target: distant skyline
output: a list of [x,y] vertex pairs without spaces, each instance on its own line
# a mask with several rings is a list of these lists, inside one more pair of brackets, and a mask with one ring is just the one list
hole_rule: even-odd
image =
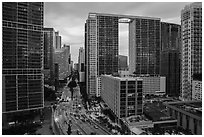
[[[58,31],[62,37],[62,44],[71,44],[71,53],[72,59],[74,63],[78,62],[78,51],[80,47],[84,47],[84,28],[85,22],[88,17],[88,13],[91,12],[105,13],[118,14],[141,16],[156,17],[161,18],[161,21],[171,23],[180,24],[180,18],[181,10],[187,5],[192,2],[45,2],[44,11],[44,27],[51,27]],[[120,39],[119,54],[128,56],[128,42],[127,38],[128,32],[128,25],[123,23],[120,27]]]

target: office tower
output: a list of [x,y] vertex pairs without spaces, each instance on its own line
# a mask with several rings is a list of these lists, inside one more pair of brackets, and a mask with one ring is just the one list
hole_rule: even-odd
[[86,67],[87,75],[86,73],[87,79],[87,90],[90,96],[91,95],[96,95],[97,86],[97,80],[99,84],[100,82],[100,78],[98,77],[102,74],[110,74],[117,73],[118,71],[118,17],[111,16],[100,14],[90,13],[88,18],[86,22],[86,30],[87,35],[86,40],[87,44],[85,48],[87,48],[86,51],[87,63]]
[[71,68],[71,58],[70,49],[70,45],[65,45],[60,49],[56,50],[55,53],[54,58],[56,59],[53,61],[59,65],[59,78],[60,80],[64,79],[71,74],[72,69]]
[[134,73],[138,75],[143,74],[155,75],[159,75],[160,73],[160,51],[161,47],[160,36],[160,19],[158,18],[147,18],[141,17],[133,20],[129,25],[129,70],[130,74]]
[[121,70],[127,70],[128,69],[127,60],[127,56],[122,55],[118,55],[118,69]]
[[71,67],[69,67],[71,71],[69,72],[72,73],[74,67],[74,63],[75,62],[71,61],[71,56],[70,54],[70,58],[69,58],[71,62],[72,63],[68,65]]
[[59,65],[60,64],[56,63],[54,65],[54,73],[55,87],[55,91],[59,90],[58,89],[59,83]]
[[44,77],[45,83],[46,83],[54,84],[54,48],[56,43],[55,40],[55,32],[53,28],[44,28]]
[[[129,23],[129,37],[130,59],[131,73],[135,72],[137,74],[153,74],[151,75],[159,74],[160,54],[160,19],[156,18],[143,17],[122,15],[111,14],[93,13],[89,13],[88,19],[86,20],[85,29],[85,34],[86,68],[86,79],[87,91],[89,95],[96,95],[96,93],[100,93],[100,85],[101,81],[100,75],[105,74],[117,74],[118,72],[118,27],[118,23]],[[124,21],[123,18],[128,18],[128,21]]]
[[82,46],[81,48],[80,46],[78,60],[79,68],[79,72],[84,72],[85,70],[85,51]]
[[181,86],[182,86],[181,93],[181,98],[184,100],[191,100],[192,83],[193,77],[191,77],[195,74],[202,74],[202,4],[201,2],[197,2],[186,6],[185,7],[181,12],[181,28],[182,48],[182,63]]
[[172,50],[172,49],[181,50],[181,25],[170,23],[165,22],[161,22],[161,51]]
[[[68,75],[70,75],[72,73],[73,69],[73,61],[71,61],[71,49],[70,45],[64,44],[64,48],[66,49],[66,54],[68,53],[68,57],[68,61],[66,61],[68,64]],[[67,58],[66,57],[66,59],[67,59]],[[67,56],[67,55],[66,55],[66,56]]]
[[36,109],[40,109],[44,107],[44,88],[42,69],[43,71],[43,3],[39,2],[3,2],[2,5],[3,9],[2,32],[3,53],[2,56],[3,60],[2,67],[2,103],[3,123],[3,127],[7,125],[6,123],[13,120],[12,117],[22,112],[28,111]]
[[74,70],[77,71],[79,70],[79,64],[78,63],[74,63]]
[[161,58],[160,75],[166,77],[166,94],[170,96],[172,96],[179,97],[180,93],[180,73],[181,53],[181,40],[180,38],[181,26],[176,24],[162,22],[161,25],[161,49],[162,47],[161,54]]
[[165,50],[167,51],[162,51],[161,56],[161,76],[165,76],[166,78],[166,94],[170,96],[179,97],[180,93],[180,60],[180,55],[178,50]]
[[102,87],[101,90],[101,96],[102,98],[108,106],[118,118],[123,118],[136,115],[141,115],[143,112],[143,80],[139,78],[132,78],[130,77],[126,78],[114,77],[110,75],[102,75],[101,78]]
[[61,36],[59,35],[59,31],[55,32],[55,34],[56,44],[55,49],[61,49]]

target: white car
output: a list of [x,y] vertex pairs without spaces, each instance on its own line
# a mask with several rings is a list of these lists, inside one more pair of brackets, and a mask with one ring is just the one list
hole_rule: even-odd
[[97,129],[98,129],[98,126],[95,125],[94,128]]

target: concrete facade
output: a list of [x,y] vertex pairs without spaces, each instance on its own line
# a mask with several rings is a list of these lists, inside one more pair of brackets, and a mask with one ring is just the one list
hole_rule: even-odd
[[102,75],[101,78],[101,96],[102,98],[109,107],[118,118],[122,118],[127,117],[134,115],[141,115],[143,112],[143,80],[138,78],[127,78],[114,77],[110,75]]
[[192,99],[195,100],[201,100],[202,102],[202,81],[197,80],[193,80],[192,83]]
[[202,72],[202,3],[200,2],[196,2],[189,5],[185,6],[181,13],[181,29],[182,49],[182,67],[181,65],[182,70],[181,79],[181,98],[184,100],[190,100],[192,99],[191,94],[192,96],[192,87],[193,75],[196,74],[201,74]]
[[184,101],[180,102],[176,102],[164,103],[164,104],[167,108],[167,110],[170,116],[176,119],[177,119],[177,126],[179,126],[185,129],[190,130],[193,134],[198,135],[202,135],[202,102],[200,101],[188,101],[183,102]]

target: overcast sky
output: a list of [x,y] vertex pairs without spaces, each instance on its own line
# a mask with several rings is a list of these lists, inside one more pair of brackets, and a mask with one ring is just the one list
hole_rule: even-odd
[[[164,3],[158,2],[152,2],[154,3],[147,2],[141,3],[143,2],[126,2],[128,3],[122,2],[84,2],[45,2],[44,13],[45,11],[44,23],[45,27],[51,27],[58,31],[62,37],[62,44],[71,44],[71,50],[72,60],[76,63],[78,59],[78,51],[80,47],[84,47],[84,25],[90,11],[91,12],[108,13],[130,15],[141,16],[156,17],[161,18],[162,21],[180,24],[180,13],[182,9],[183,9],[185,5],[189,4],[189,2],[162,2]],[[124,55],[128,55],[128,42],[127,38],[128,32],[128,25],[123,23],[120,27],[120,39],[119,54]]]

